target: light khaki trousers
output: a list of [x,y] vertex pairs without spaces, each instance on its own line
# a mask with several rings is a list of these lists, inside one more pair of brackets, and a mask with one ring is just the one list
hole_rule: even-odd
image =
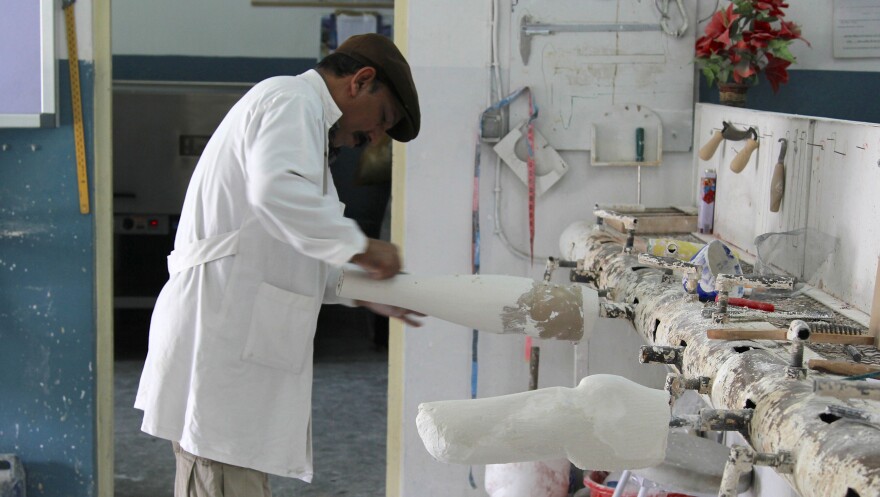
[[182,449],[177,442],[172,442],[176,460],[176,472],[174,492],[174,497],[271,497],[271,491],[266,473],[251,469],[231,465],[196,456]]

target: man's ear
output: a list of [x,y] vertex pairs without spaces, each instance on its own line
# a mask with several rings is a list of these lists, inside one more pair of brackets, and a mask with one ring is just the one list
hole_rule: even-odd
[[376,72],[375,68],[367,66],[360,69],[354,74],[350,82],[352,95],[353,96],[357,95],[360,91],[370,89],[376,76]]

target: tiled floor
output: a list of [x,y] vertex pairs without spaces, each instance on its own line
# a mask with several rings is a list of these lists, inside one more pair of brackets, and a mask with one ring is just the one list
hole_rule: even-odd
[[[376,497],[385,495],[386,403],[387,395],[387,352],[375,343],[372,328],[372,316],[361,311],[330,307],[322,313],[315,345],[313,404],[313,441],[315,476],[312,484],[274,476],[270,479],[274,497]],[[141,412],[132,408],[143,360],[136,354],[120,354],[115,366],[115,497],[171,497],[173,492],[174,459],[169,442],[140,433]]]

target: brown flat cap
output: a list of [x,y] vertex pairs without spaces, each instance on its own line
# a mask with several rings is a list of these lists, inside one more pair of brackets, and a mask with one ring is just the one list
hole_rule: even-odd
[[366,34],[351,36],[337,48],[335,52],[345,54],[361,63],[376,69],[380,80],[387,84],[401,105],[404,114],[400,122],[388,131],[388,135],[397,141],[404,142],[410,141],[418,135],[420,127],[420,112],[417,92],[412,77],[408,63],[392,41],[385,36],[370,33]]

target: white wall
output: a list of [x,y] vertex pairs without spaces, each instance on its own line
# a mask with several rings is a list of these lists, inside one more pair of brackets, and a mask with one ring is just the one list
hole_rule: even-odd
[[[249,0],[189,0],[185,1],[165,0],[138,1],[134,0],[114,0],[112,16],[113,54],[138,55],[168,55],[246,57],[319,58],[320,24],[321,17],[335,10],[328,8],[277,7],[254,7]],[[388,9],[377,9],[384,18],[391,19],[393,12]]]
[[[475,136],[478,116],[487,105],[488,78],[487,74],[490,7],[489,2],[409,0],[409,55],[422,106],[422,133],[407,148],[406,201],[406,270],[416,273],[470,273],[471,209]],[[414,421],[419,402],[470,397],[471,330],[430,319],[424,327],[406,331],[404,397],[403,496],[485,495],[482,490],[471,490],[467,481],[468,467],[437,463],[427,454],[418,436]],[[535,255],[558,255],[558,238],[565,227],[575,220],[590,218],[595,203],[636,203],[636,170],[632,168],[595,168],[588,165],[588,152],[563,152],[563,157],[571,167],[566,176],[537,202]],[[528,385],[528,365],[524,357],[524,337],[481,334],[479,341],[479,397],[484,397],[524,391]],[[484,146],[480,194],[483,274],[507,274],[541,278],[544,260],[536,256],[534,265],[511,254],[493,234],[492,212],[495,154]],[[669,152],[660,168],[642,168],[642,203],[654,206],[692,203],[691,154]],[[528,251],[526,188],[504,165],[502,217],[509,238],[521,249]],[[575,379],[572,343],[550,341],[541,343],[540,386],[573,386]],[[621,339],[633,344],[637,337],[617,336],[604,327],[596,346],[603,348]],[[501,2],[502,40],[511,39],[507,36],[510,2]],[[519,57],[518,48],[503,42],[502,67],[510,67],[509,57]],[[620,364],[632,364],[630,371],[639,368],[634,352],[620,359]],[[611,323],[602,323],[625,335],[629,327]],[[567,278],[567,271],[559,271],[556,280],[561,283]],[[481,486],[483,467],[473,469]],[[606,361],[594,360],[597,368],[615,360],[609,357]]]
[[[406,223],[407,269],[413,272],[463,273],[470,272],[470,212],[473,175],[473,151],[477,117],[486,105],[489,19],[489,2],[409,0],[409,54],[423,105],[423,134],[407,146]],[[431,320],[424,328],[407,330],[405,357],[404,420],[413,420],[420,401],[468,398],[470,391],[470,330]],[[545,196],[538,199],[535,254],[556,256],[559,233],[572,221],[590,218],[594,203],[634,203],[636,199],[636,171],[631,168],[590,168],[585,152],[565,152],[563,157],[571,167],[567,175]],[[831,2],[820,0],[790,2],[788,19],[800,23],[813,48],[797,42],[792,49],[799,60],[797,69],[870,71],[880,69],[878,60],[834,60],[831,55]],[[403,496],[484,495],[482,490],[471,490],[467,483],[468,468],[437,463],[426,454],[412,422],[404,430]],[[520,337],[480,335],[479,397],[524,391],[528,380],[528,368],[523,356],[524,340]],[[484,146],[480,195],[482,236],[482,272],[541,277],[544,261],[537,258],[534,266],[510,253],[492,233],[493,214],[494,155]],[[667,153],[660,168],[642,168],[642,203],[649,206],[693,205],[695,180],[691,172],[692,153]],[[509,171],[503,168],[502,219],[509,237],[521,250],[527,250],[526,189]],[[540,386],[571,385],[574,380],[572,346],[565,343],[543,343]],[[510,2],[501,1],[501,40],[516,40],[516,36],[504,37],[509,32]],[[517,46],[502,45],[502,67],[511,67],[511,57],[519,57]],[[708,17],[715,2],[699,2],[698,18]],[[620,354],[608,362],[636,362],[633,357]],[[601,333],[598,339],[613,340],[613,334]],[[482,468],[475,468],[478,484],[482,481]],[[589,344],[601,348],[612,342]]]

